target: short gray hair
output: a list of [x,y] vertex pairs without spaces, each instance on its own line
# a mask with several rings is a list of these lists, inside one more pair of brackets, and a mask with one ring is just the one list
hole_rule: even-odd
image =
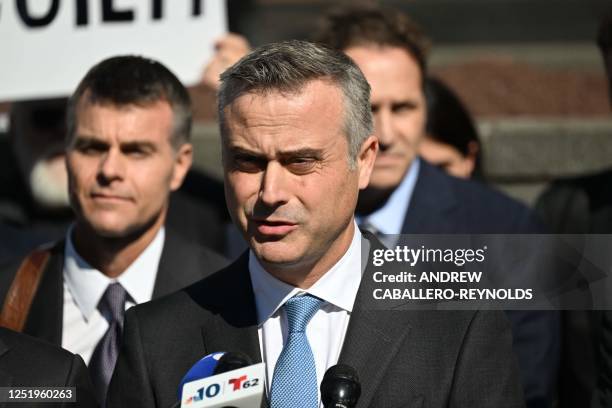
[[349,148],[349,164],[353,169],[363,141],[373,132],[373,122],[370,101],[370,86],[357,65],[345,54],[322,45],[304,41],[292,40],[262,46],[254,50],[222,74],[218,98],[218,110],[221,134],[224,138],[227,132],[223,110],[241,95],[257,92],[298,92],[311,81],[319,79],[328,80],[342,91],[344,96],[344,126]]

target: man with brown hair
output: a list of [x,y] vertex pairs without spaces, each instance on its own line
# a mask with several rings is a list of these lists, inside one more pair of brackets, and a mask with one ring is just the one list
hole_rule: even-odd
[[[426,75],[428,41],[415,23],[406,15],[397,10],[366,7],[336,10],[327,16],[316,39],[343,51],[355,61],[372,87],[371,103],[375,121],[375,133],[379,140],[380,148],[368,187],[360,193],[356,215],[363,226],[387,236],[399,234],[508,233],[530,233],[541,231],[527,208],[511,199],[481,184],[451,177],[418,157],[418,147],[425,134],[426,116],[426,102],[424,94],[424,83]],[[506,313],[512,323],[515,352],[518,358],[528,407],[550,407],[557,374],[559,345],[559,322],[557,313],[511,311]]]

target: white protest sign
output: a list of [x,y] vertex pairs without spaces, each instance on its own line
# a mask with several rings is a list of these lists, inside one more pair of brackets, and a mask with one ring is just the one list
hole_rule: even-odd
[[197,82],[207,61],[212,57],[213,41],[227,31],[226,4],[224,0],[0,0],[0,101],[68,95],[74,90],[79,81],[92,66],[103,59],[114,55],[131,54],[146,56],[160,61],[178,76],[185,85],[191,85]]

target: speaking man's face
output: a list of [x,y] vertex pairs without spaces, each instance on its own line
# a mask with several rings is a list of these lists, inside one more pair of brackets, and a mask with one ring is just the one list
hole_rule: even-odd
[[371,102],[375,123],[375,133],[378,138],[380,147],[371,178],[370,188],[385,190],[393,189],[398,186],[416,155],[420,142],[424,135],[426,119],[426,103],[422,88],[422,74],[418,65],[412,56],[400,47],[384,47],[372,45],[351,47],[345,50],[346,54],[354,60],[364,74],[371,87]]
[[111,238],[126,237],[132,234],[139,234],[162,225],[165,218],[169,193],[178,188],[191,164],[191,146],[187,143],[176,149],[171,145],[171,133],[173,129],[173,113],[169,104],[162,100],[146,106],[129,105],[125,106],[90,103],[84,95],[77,107],[77,120],[75,132],[67,148],[67,165],[71,203],[77,215],[77,226],[85,226],[98,235]]
[[350,243],[353,233],[353,215],[359,190],[367,185],[376,150],[376,140],[371,135],[362,146],[355,169],[349,168],[348,145],[344,130],[344,104],[342,92],[327,81],[314,80],[295,93],[246,93],[224,109],[226,132],[223,142],[223,157],[227,203],[234,222],[240,229],[257,257],[267,270],[281,280],[292,283],[290,271],[309,269],[323,265],[330,267],[340,258]]

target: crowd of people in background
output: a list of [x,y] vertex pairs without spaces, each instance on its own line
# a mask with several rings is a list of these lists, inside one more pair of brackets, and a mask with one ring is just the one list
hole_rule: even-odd
[[[79,407],[167,407],[176,402],[176,387],[188,368],[203,355],[231,347],[267,364],[267,396],[271,407],[319,407],[318,386],[326,369],[340,361],[361,369],[363,406],[422,406],[563,408],[612,407],[612,314],[607,311],[425,311],[413,313],[363,311],[361,282],[370,271],[357,267],[362,239],[370,249],[393,245],[398,234],[609,234],[612,230],[612,172],[555,181],[539,198],[533,210],[488,186],[482,162],[483,150],[476,121],[455,91],[428,71],[429,42],[424,31],[404,12],[372,6],[337,9],[322,18],[320,29],[308,42],[294,40],[253,48],[245,37],[232,33],[216,42],[214,57],[203,70],[202,83],[218,92],[218,115],[223,153],[223,184],[192,168],[192,108],[186,88],[163,64],[146,58],[130,56],[111,57],[90,68],[71,97],[12,103],[5,172],[0,178],[0,327],[0,370],[11,373],[14,386],[76,386]],[[612,92],[612,17],[602,20],[598,38]],[[300,338],[294,341],[291,316],[311,307]],[[293,384],[295,372],[304,373],[305,383]],[[290,358],[302,346],[301,366]],[[378,354],[393,353],[392,363]]]

